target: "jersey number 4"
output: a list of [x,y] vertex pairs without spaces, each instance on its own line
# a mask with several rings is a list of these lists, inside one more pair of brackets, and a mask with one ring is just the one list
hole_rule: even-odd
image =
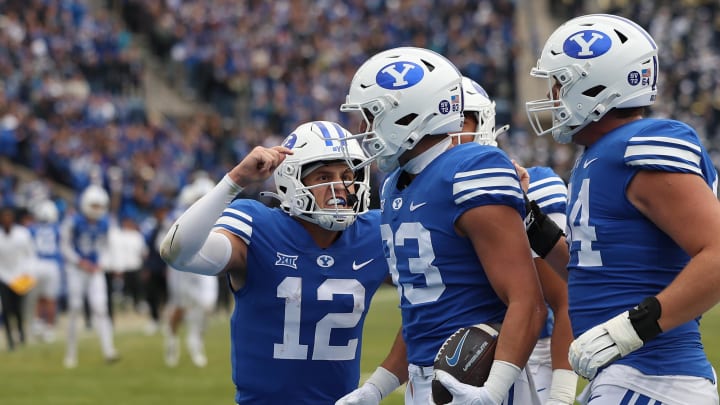
[[[570,239],[574,245],[578,241],[580,248],[577,252],[577,265],[583,267],[594,267],[603,265],[602,258],[599,250],[592,250],[592,243],[597,241],[597,237],[595,227],[590,225],[590,201],[589,197],[590,191],[590,179],[584,179],[581,184],[581,187],[576,198],[572,203],[572,207],[569,218]],[[569,189],[569,195],[572,196],[572,189]]]
[[[352,295],[354,300],[353,311],[349,313],[330,313],[326,315],[316,323],[312,356],[312,360],[350,360],[355,359],[358,339],[350,339],[346,345],[339,346],[330,344],[330,337],[333,329],[344,328],[355,328],[362,317],[365,307],[365,289],[359,281],[354,279],[327,279],[317,289],[317,301],[333,301],[333,295]],[[309,346],[300,343],[302,281],[301,277],[287,277],[277,286],[277,297],[285,299],[285,317],[283,331],[283,342],[274,344],[274,358],[281,359],[306,360],[308,356]]]

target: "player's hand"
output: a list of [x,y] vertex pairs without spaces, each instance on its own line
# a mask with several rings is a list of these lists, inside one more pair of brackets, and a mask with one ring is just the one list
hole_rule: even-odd
[[521,186],[524,192],[527,193],[529,188],[530,181],[530,177],[528,172],[526,168],[520,165],[514,160],[512,160],[513,165],[514,165],[520,181]]
[[498,405],[502,403],[503,398],[495,398],[491,392],[485,387],[478,387],[460,382],[454,377],[448,373],[442,370],[435,370],[435,379],[441,383],[451,394],[453,398],[449,405],[458,405],[462,404],[473,405]]
[[643,341],[635,330],[629,318],[629,312],[625,311],[606,322],[589,329],[572,342],[569,349],[569,361],[575,372],[588,379],[593,379],[599,369],[620,358],[625,356],[643,346]]
[[82,270],[87,273],[92,274],[98,271],[99,269],[100,268],[90,261],[85,259],[81,259],[78,263],[78,267]]
[[360,387],[349,393],[336,401],[335,405],[378,405],[382,399],[381,394],[378,388],[372,384],[365,383]]
[[271,176],[277,167],[283,162],[287,155],[294,154],[291,150],[282,146],[277,146],[270,148],[259,146],[253,149],[245,158],[228,173],[231,180],[241,187],[246,187],[252,183],[264,181]]

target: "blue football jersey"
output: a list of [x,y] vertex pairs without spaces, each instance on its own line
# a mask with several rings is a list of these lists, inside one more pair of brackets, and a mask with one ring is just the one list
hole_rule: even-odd
[[60,245],[60,229],[59,224],[55,223],[51,224],[43,223],[35,223],[29,226],[29,229],[34,241],[36,251],[38,258],[43,259],[56,261],[58,264],[62,264],[62,257]]
[[507,205],[517,210],[519,216],[524,215],[524,200],[516,172],[508,156],[498,148],[469,143],[451,148],[437,157],[406,188],[399,190],[397,186],[400,170],[391,173],[384,183],[381,191],[382,233],[386,253],[395,284],[398,288],[403,324],[403,334],[407,347],[409,362],[420,366],[430,366],[443,342],[459,328],[480,323],[501,323],[507,308],[493,290],[470,240],[457,234],[454,226],[459,217],[469,209],[487,205]]
[[[541,166],[527,168],[530,179],[530,182],[527,194],[530,200],[535,200],[542,211],[546,214],[561,213],[565,215],[567,203],[567,187],[563,179],[550,168]],[[554,315],[551,308],[548,307],[548,317],[544,327],[541,331],[539,338],[545,338],[551,336],[554,324]],[[562,227],[565,224],[557,224]]]
[[316,245],[300,222],[279,209],[271,209],[256,201],[240,199],[233,202],[224,212],[216,224],[243,239],[248,246],[246,285],[234,293],[236,306],[231,317],[232,378],[236,386],[236,403],[271,404],[289,403],[300,404],[330,404],[357,387],[360,376],[360,354],[362,343],[362,328],[373,294],[389,275],[380,236],[379,211],[371,211],[360,216],[329,248],[323,249]]
[[89,221],[82,215],[77,213],[70,218],[70,242],[73,249],[80,259],[85,259],[95,264],[99,264],[101,255],[105,252],[107,248],[109,227],[109,217],[105,216],[94,222]]
[[[627,124],[608,133],[583,153],[575,164],[570,180],[567,213],[570,249],[569,276],[569,301],[572,326],[576,336],[591,328],[636,305],[645,297],[656,294],[671,283],[689,261],[689,255],[666,234],[636,209],[627,198],[626,189],[635,175],[642,170],[689,173],[701,176],[714,192],[717,187],[717,174],[707,153],[693,129],[681,122],[669,120],[644,119]],[[703,351],[699,329],[699,318],[659,335],[642,348],[615,362],[634,367],[648,375],[687,375],[713,378],[711,367]]]

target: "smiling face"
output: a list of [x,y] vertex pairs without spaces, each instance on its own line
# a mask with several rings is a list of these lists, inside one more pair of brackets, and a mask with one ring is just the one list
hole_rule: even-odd
[[355,194],[354,175],[345,162],[336,162],[322,165],[306,174],[303,180],[303,184],[309,188],[314,197],[319,208],[332,210],[339,209],[351,209],[353,204],[348,198],[348,194]]

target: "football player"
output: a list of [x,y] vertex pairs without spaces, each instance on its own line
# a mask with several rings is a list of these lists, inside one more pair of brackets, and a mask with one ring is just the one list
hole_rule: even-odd
[[67,344],[64,364],[65,368],[75,368],[78,363],[77,345],[78,341],[77,331],[79,318],[83,309],[83,301],[86,297],[92,314],[92,323],[98,334],[105,362],[112,363],[119,359],[114,343],[113,329],[108,312],[108,293],[103,267],[108,261],[108,235],[110,223],[110,217],[108,213],[109,197],[104,188],[94,184],[89,186],[81,193],[79,201],[79,211],[65,220],[61,226],[61,248],[66,267],[68,288],[68,327]]
[[[515,383],[530,384],[531,377],[541,404],[549,405],[574,404],[577,384],[577,376],[571,369],[567,355],[572,336],[568,312],[567,284],[544,259],[561,237],[562,233],[557,225],[540,231],[535,235],[530,231],[529,235],[535,264],[546,301],[550,309],[547,321],[524,370],[530,373],[529,379],[523,376]],[[567,189],[563,179],[550,168],[540,166],[525,168],[516,166],[524,189],[527,194],[526,208],[532,200],[537,208],[526,209],[526,214],[533,215],[531,223],[545,217],[557,224],[564,225],[566,221],[566,211]],[[495,102],[490,100],[485,90],[476,81],[464,76],[462,82],[464,96],[463,127],[461,132],[452,136],[455,143],[475,142],[484,145],[498,147],[496,137],[508,129],[507,125],[495,130]],[[524,404],[532,404],[532,398],[523,397],[530,389],[514,390],[514,397],[505,402]]]
[[[196,367],[204,367],[208,364],[204,346],[204,335],[209,317],[216,307],[219,289],[217,277],[179,271],[169,267],[167,273],[168,298],[167,313],[167,328],[165,336],[165,363],[172,368],[178,365],[180,357],[180,344],[178,335],[181,326],[185,322],[187,326],[186,337],[186,346],[192,362]],[[182,212],[214,187],[215,183],[207,177],[199,177],[182,189],[178,198],[178,211]],[[169,220],[167,226],[172,225]]]
[[720,301],[720,204],[716,196],[718,176],[712,162],[694,129],[680,121],[645,118],[645,108],[655,102],[659,77],[658,48],[651,36],[640,25],[619,16],[595,14],[573,18],[557,28],[546,42],[531,76],[548,81],[548,98],[527,102],[526,109],[534,130],[539,135],[551,134],[560,143],[572,142],[585,148],[573,167],[569,185],[567,224],[570,259],[568,266],[569,310],[575,339],[570,348],[570,363],[577,373],[591,380],[581,398],[594,404],[645,404],[649,403],[686,404],[719,404],[715,373],[704,352],[699,329],[700,316]]
[[[231,317],[232,377],[236,388],[235,403],[274,404],[291,402],[302,404],[332,403],[355,388],[359,382],[362,329],[372,296],[388,275],[377,211],[369,211],[369,168],[351,172],[345,160],[344,145],[356,163],[366,158],[360,147],[344,128],[334,122],[316,121],[302,124],[285,139],[281,146],[255,148],[212,189],[181,215],[172,226],[161,244],[161,255],[172,267],[183,271],[211,275],[225,271],[235,299],[235,308]],[[408,367],[402,350],[398,355],[373,374],[379,396],[387,395],[406,379]],[[235,199],[244,187],[263,182],[273,173],[277,193],[266,193],[280,200],[279,208],[270,208],[255,200]]]
[[56,300],[60,291],[63,268],[63,261],[60,246],[59,212],[56,203],[50,199],[46,199],[39,202],[32,207],[33,222],[28,226],[33,238],[38,258],[35,268],[37,277],[35,318],[32,325],[33,332],[44,341],[51,342],[55,341]]
[[423,48],[402,47],[383,51],[370,58],[357,70],[341,111],[361,114],[365,125],[354,138],[359,140],[367,157],[360,162],[348,161],[355,168],[362,168],[374,162],[388,175],[381,189],[381,229],[387,260],[400,297],[403,337],[406,344],[410,378],[405,398],[407,404],[427,404],[431,395],[434,359],[444,341],[461,327],[482,323],[502,323],[495,359],[485,386],[471,392],[471,396],[456,394],[455,401],[501,404],[526,363],[547,315],[523,222],[525,202],[517,174],[512,162],[502,150],[469,143],[452,147],[450,134],[460,131],[462,126],[463,98],[460,73],[450,61],[435,52]]

